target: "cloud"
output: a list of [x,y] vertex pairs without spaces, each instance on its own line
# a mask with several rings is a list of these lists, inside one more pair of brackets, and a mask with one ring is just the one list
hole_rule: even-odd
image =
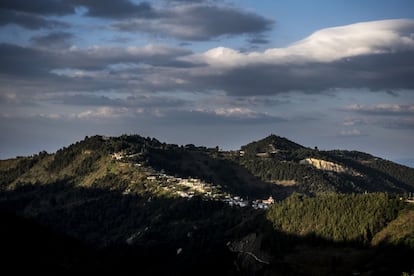
[[115,23],[113,27],[118,30],[132,32],[137,32],[158,33],[174,37],[179,39],[196,41],[207,40],[227,35],[254,34],[258,34],[270,30],[273,24],[272,20],[263,17],[256,14],[231,7],[213,5],[197,4],[189,4],[187,5],[179,5],[163,9],[159,9],[156,17],[152,20],[148,20],[139,18]]
[[369,123],[366,119],[362,118],[348,117],[343,121],[343,125],[348,127],[355,126],[359,126],[369,124]]
[[129,96],[125,98],[111,98],[106,96],[92,95],[79,94],[69,95],[63,94],[65,95],[55,95],[49,100],[58,104],[78,106],[98,106],[117,107],[140,108],[172,108],[182,107],[188,104],[188,102],[174,97],[164,96],[153,96],[155,95],[147,96],[143,95],[135,96]]
[[73,34],[66,32],[58,31],[60,32],[53,32],[46,35],[40,35],[34,36],[30,39],[36,46],[41,47],[48,47],[52,48],[55,47],[60,48],[64,48],[69,46],[69,42],[74,36]]
[[64,1],[54,0],[41,0],[35,1],[13,0],[4,0],[0,2],[0,25],[15,24],[19,25],[24,28],[30,29],[49,28],[67,27],[69,24],[53,19],[47,18],[47,16],[58,15],[66,15],[74,12],[74,8],[69,4]]
[[227,117],[242,118],[252,118],[263,117],[267,117],[267,115],[262,113],[259,113],[254,111],[249,108],[243,107],[233,107],[229,108],[219,108],[214,110],[214,113],[219,116]]
[[[6,86],[29,91],[69,91],[82,93],[90,91],[108,90],[127,91],[137,93],[185,91],[193,94],[220,92],[228,96],[251,97],[261,95],[265,97],[293,91],[300,91],[310,93],[320,93],[327,90],[339,88],[365,88],[373,90],[385,90],[414,89],[414,20],[401,19],[360,23],[346,26],[321,30],[301,41],[284,48],[271,49],[261,52],[242,53],[232,49],[220,47],[201,53],[195,53],[187,49],[160,45],[149,45],[141,47],[120,47],[94,46],[86,48],[73,47],[61,49],[25,47],[9,44],[0,44],[1,57],[0,80],[4,81]],[[365,35],[370,38],[364,40]]]
[[130,111],[128,108],[122,108],[104,107],[100,107],[95,109],[90,110],[86,110],[76,114],[74,114],[75,117],[80,119],[101,118],[116,118],[128,116]]
[[[3,65],[0,70],[0,73],[22,76],[29,74],[38,75],[41,73],[50,75],[50,71],[57,69],[70,69],[101,70],[106,68],[110,65],[129,64],[145,64],[157,66],[194,66],[194,64],[183,61],[177,60],[177,57],[190,54],[191,51],[183,49],[160,45],[149,45],[142,47],[130,47],[126,48],[116,47],[105,47],[95,46],[85,49],[81,49],[74,47],[67,49],[56,50],[48,49],[39,49],[28,47],[24,47],[11,44],[0,44],[0,53],[1,51],[0,61]],[[40,40],[48,40],[68,36],[65,34],[59,34],[54,37],[49,36],[40,38]],[[116,66],[112,66],[112,71],[117,71]]]
[[11,10],[28,13],[32,13],[42,15],[65,15],[73,12],[73,6],[65,0],[39,0],[35,1],[17,0],[2,0],[0,3],[0,10]]
[[47,19],[44,17],[39,15],[22,12],[3,10],[0,9],[0,26],[11,24],[15,24],[25,28],[33,30],[43,28],[51,29],[56,28],[65,28],[69,25],[60,21],[51,19]]
[[0,74],[13,75],[19,76],[21,77],[31,75],[39,75],[44,73],[44,69],[48,67],[49,61],[48,57],[50,56],[48,53],[35,49],[27,47],[23,47],[11,44],[0,44],[0,62],[3,66],[0,67]]
[[339,135],[342,136],[350,137],[363,136],[363,135],[360,130],[353,128],[355,129],[351,129],[345,130],[340,131]]
[[68,2],[76,6],[82,6],[87,8],[86,16],[110,18],[120,19],[121,18],[145,18],[153,16],[153,9],[151,5],[147,2],[143,2],[136,4],[131,1],[127,0],[117,0],[115,4],[113,0],[68,0]]
[[220,47],[209,50],[203,54],[195,55],[193,59],[200,59],[208,63],[213,66],[223,67],[235,67],[256,64],[268,64],[272,65],[279,64],[300,65],[316,63],[330,63],[342,60],[352,63],[352,58],[361,56],[398,53],[414,50],[414,20],[406,19],[400,19],[396,20],[385,20],[359,23],[338,27],[324,29],[316,32],[306,38],[291,45],[285,48],[278,48],[268,49],[263,52],[240,53],[239,51],[228,48]]
[[182,58],[187,61],[204,62],[209,65],[209,70],[198,70],[192,74],[197,83],[201,84],[208,89],[223,90],[232,95],[266,95],[292,91],[304,91],[318,93],[325,90],[336,88],[368,88],[372,90],[414,89],[414,83],[412,77],[414,73],[414,20],[403,19],[399,20],[389,20],[359,23],[346,26],[321,30],[302,40],[285,48],[277,48],[259,52],[242,53],[233,49],[221,47],[212,49],[200,54],[196,54]]
[[399,129],[414,130],[414,104],[386,104],[366,105],[357,104],[349,105],[342,109],[344,111],[355,113],[363,117],[361,118],[353,118],[345,121],[345,125],[349,126],[366,124],[364,125],[376,125],[384,128],[391,129]]
[[179,122],[180,125],[238,125],[236,124],[245,125],[270,124],[288,121],[285,118],[241,108],[218,108],[216,109],[207,109],[185,110],[171,110],[166,112],[162,112],[156,121],[161,124],[176,124],[172,122]]
[[367,105],[353,104],[355,105],[350,105],[344,108],[344,110],[359,113],[370,115],[375,115],[388,116],[390,115],[395,116],[399,116],[414,115],[414,104],[383,104],[371,105]]

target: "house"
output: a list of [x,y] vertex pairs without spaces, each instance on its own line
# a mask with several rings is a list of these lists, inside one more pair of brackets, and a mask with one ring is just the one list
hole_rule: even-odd
[[270,204],[269,205],[274,203],[274,200],[271,195],[270,195],[268,199],[262,200],[262,203],[266,204]]

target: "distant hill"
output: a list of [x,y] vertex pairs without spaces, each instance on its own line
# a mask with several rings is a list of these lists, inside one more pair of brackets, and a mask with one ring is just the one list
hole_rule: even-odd
[[285,138],[273,134],[261,140],[252,142],[248,144],[241,147],[241,150],[246,152],[247,154],[270,153],[277,153],[281,151],[293,151],[305,148],[304,147]]
[[[261,140],[242,146],[240,152],[230,151],[220,151],[216,148],[197,147],[193,145],[181,146],[163,143],[153,138],[145,138],[137,135],[112,137],[94,136],[59,150],[54,155],[44,152],[28,157],[0,161],[1,187],[14,187],[20,183],[47,183],[63,181],[85,186],[93,185],[95,180],[107,176],[118,164],[114,162],[113,154],[118,154],[126,166],[134,163],[150,170],[167,173],[169,175],[184,178],[196,178],[208,183],[220,186],[223,191],[230,193],[252,198],[272,195],[276,198],[283,198],[295,191],[310,194],[329,192],[351,193],[374,192],[386,191],[401,194],[414,191],[414,169],[375,157],[369,154],[355,151],[321,151],[304,147],[287,139],[275,135],[271,135]],[[124,175],[125,179],[149,174],[131,170],[131,175]]]
[[[153,138],[136,135],[125,135],[118,137],[92,136],[61,149],[54,153],[41,152],[30,156],[0,161],[0,218],[9,226],[0,232],[1,239],[7,242],[7,250],[12,250],[15,243],[22,252],[26,249],[39,257],[22,254],[22,262],[31,263],[37,272],[75,272],[80,271],[126,273],[139,270],[142,274],[159,275],[210,274],[231,275],[268,275],[347,275],[357,272],[377,272],[383,275],[399,275],[414,268],[408,260],[413,253],[412,204],[404,200],[414,192],[414,169],[356,151],[321,151],[304,147],[285,138],[273,135],[241,147],[240,151],[226,151],[189,144],[181,146],[164,143]],[[7,262],[15,264],[18,254],[14,250]],[[39,247],[39,243],[52,244],[41,250],[33,250],[33,246]]]
[[321,151],[317,149],[306,148],[279,136],[272,135],[259,141],[251,143],[241,147],[241,156],[235,160],[265,182],[287,186],[296,191],[314,194],[324,192],[358,193],[365,192],[376,192],[385,191],[403,194],[407,192],[412,192],[414,188],[414,169],[375,157],[369,154],[355,151],[345,151],[341,150]]

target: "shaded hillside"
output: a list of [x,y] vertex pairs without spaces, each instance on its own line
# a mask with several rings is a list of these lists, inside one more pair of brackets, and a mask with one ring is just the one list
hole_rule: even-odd
[[[136,194],[126,195],[116,188],[122,180],[118,178],[113,178],[114,190],[109,184],[107,188],[78,187],[65,183],[54,183],[47,185],[24,185],[12,191],[2,192],[0,200],[1,217],[8,227],[2,229],[2,238],[8,241],[4,249],[14,250],[6,259],[15,263],[19,260],[35,264],[30,271],[67,273],[80,271],[124,273],[138,271],[145,275],[180,275],[193,273],[203,267],[199,275],[223,274],[227,275],[236,269],[232,266],[236,255],[227,249],[227,243],[233,239],[243,236],[257,227],[256,218],[258,212],[251,209],[232,208],[221,202],[204,200],[198,196],[190,199],[166,198],[153,193],[149,190],[141,195]],[[29,218],[29,222],[20,217]],[[18,254],[19,249],[25,254]],[[37,254],[33,258],[29,254]]]
[[[413,248],[412,206],[394,195],[412,191],[411,169],[363,153],[343,151],[321,151],[306,148],[274,135],[242,148],[246,151],[220,151],[216,148],[197,147],[193,145],[181,146],[163,143],[153,138],[123,135],[119,137],[88,137],[53,154],[41,152],[32,156],[0,161],[0,212],[8,227],[2,229],[1,237],[10,251],[8,263],[14,264],[20,250],[27,253],[21,255],[22,261],[32,264],[35,272],[75,273],[79,271],[121,273],[138,272],[145,275],[182,275],[186,274],[209,275],[348,275],[355,273],[366,275],[400,275],[404,271],[412,271]],[[278,201],[272,205],[272,200],[269,195]]]
[[249,171],[228,159],[220,158],[217,152],[213,151],[208,152],[206,149],[176,147],[178,148],[170,148],[165,150],[161,149],[153,149],[143,156],[146,161],[151,167],[164,171],[169,174],[185,178],[192,177],[201,179],[209,183],[213,183],[222,187],[225,191],[245,197],[258,198],[269,196],[272,192],[272,185],[264,182],[257,177],[251,174]]
[[25,273],[36,273],[50,275],[54,274],[65,275],[71,275],[81,273],[91,273],[100,271],[99,267],[103,262],[103,260],[96,250],[87,246],[79,240],[59,232],[53,231],[48,227],[40,224],[34,220],[22,218],[10,213],[0,210],[0,219],[2,223],[0,230],[0,239],[3,254],[2,259],[2,269],[16,274]]
[[414,205],[400,214],[395,220],[390,223],[373,237],[372,244],[375,245],[381,244],[403,245],[408,246],[414,249]]
[[[46,272],[71,273],[81,271],[123,273],[139,272],[146,275],[185,275],[189,274],[206,275],[216,274],[225,275],[333,275],[348,275],[354,272],[371,273],[378,275],[401,275],[401,271],[409,271],[413,268],[411,261],[414,252],[408,247],[396,247],[386,241],[379,247],[371,248],[367,245],[371,240],[368,230],[374,233],[384,231],[393,224],[399,212],[404,213],[406,206],[383,194],[328,196],[315,199],[294,195],[277,204],[266,212],[248,208],[230,207],[220,202],[208,201],[199,198],[185,199],[158,197],[151,193],[144,195],[126,195],[117,190],[111,190],[108,182],[108,188],[77,188],[64,183],[45,185],[31,185],[1,194],[0,207],[3,221],[7,222],[1,237],[8,243],[3,243],[10,252],[6,258],[11,264],[17,258],[18,262],[32,263],[31,272]],[[31,223],[15,216],[30,218]],[[342,208],[346,204],[357,208]],[[349,227],[345,230],[339,220]],[[121,179],[112,179],[116,184]]]
[[[314,194],[326,192],[339,192],[343,193],[358,192],[375,192],[386,191],[401,194],[414,191],[414,169],[393,163],[364,153],[353,151],[322,151],[303,147],[286,139],[271,135],[265,139],[243,146],[240,156],[234,156],[233,160],[241,165],[265,182],[277,184],[284,186],[288,185],[290,189],[300,192]],[[279,149],[274,146],[278,144],[281,145]]]

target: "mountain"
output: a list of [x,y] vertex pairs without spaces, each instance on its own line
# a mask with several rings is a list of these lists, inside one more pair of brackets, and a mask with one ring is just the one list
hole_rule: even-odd
[[30,156],[0,161],[0,218],[4,223],[0,237],[10,252],[5,262],[10,264],[31,263],[37,272],[75,273],[79,271],[125,273],[137,271],[145,275],[219,274],[223,275],[324,275],[374,272],[381,275],[399,275],[414,268],[410,261],[414,251],[412,239],[414,232],[410,220],[414,206],[404,200],[414,191],[414,170],[365,153],[353,151],[323,151],[307,148],[281,137],[273,135],[241,147],[239,151],[226,151],[189,144],[181,146],[163,143],[153,138],[136,135],[125,135],[118,137],[92,136],[50,154],[43,152]]
[[252,142],[248,144],[241,147],[241,150],[249,154],[268,153],[276,153],[282,151],[293,151],[305,148],[304,147],[285,138],[272,134],[271,135],[261,140]]

